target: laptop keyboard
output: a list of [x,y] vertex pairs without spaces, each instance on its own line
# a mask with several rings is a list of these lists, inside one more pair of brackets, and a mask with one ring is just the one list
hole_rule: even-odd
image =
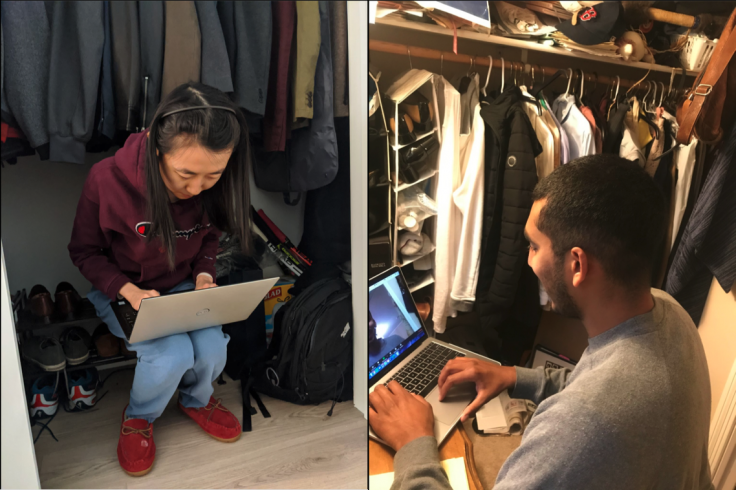
[[439,374],[449,360],[458,357],[465,357],[465,355],[459,352],[436,343],[432,342],[429,346],[422,351],[390,379],[386,381],[385,385],[392,380],[396,380],[400,385],[410,392],[425,397],[431,392],[438,383]]

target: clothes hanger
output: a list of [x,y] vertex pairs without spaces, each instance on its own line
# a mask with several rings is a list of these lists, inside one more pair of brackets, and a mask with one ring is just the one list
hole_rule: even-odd
[[474,59],[472,56],[470,59],[470,66],[465,76],[461,80],[459,86],[459,91],[462,95],[466,92],[472,80],[471,76],[471,72],[473,68]]
[[501,57],[502,66],[501,79],[501,83],[500,92],[502,93],[504,92],[505,82],[505,62],[503,57]]
[[639,109],[640,111],[640,118],[643,118],[646,124],[650,126],[654,130],[655,134],[655,138],[659,139],[659,129],[657,125],[652,121],[650,117],[650,113],[646,111],[647,104],[646,99],[651,90],[651,83],[652,82],[648,81],[648,89],[643,99]]
[[408,60],[409,58],[410,70],[414,69],[413,68],[411,58],[410,50],[408,46],[407,45]]
[[442,77],[443,75],[443,66],[444,54],[445,53],[441,52],[441,66],[440,73]]
[[487,96],[486,91],[490,78],[491,73],[493,64],[493,59],[491,55],[488,55],[489,61],[489,66],[486,81],[484,86],[482,89],[483,96],[485,97]]
[[568,80],[567,88],[565,94],[566,97],[569,96],[569,93],[572,79],[573,71],[571,68],[568,68],[569,71],[567,76]]
[[529,89],[532,90],[533,90],[535,83],[534,69],[534,65],[530,65],[530,82]]
[[659,82],[659,83],[661,86],[661,91],[660,98],[659,102],[658,107],[663,107],[664,93],[664,84],[663,82]]
[[[566,74],[565,70],[560,69],[553,75],[549,81],[544,81],[543,79],[542,85],[539,89],[535,91],[534,95],[537,99],[542,92],[542,91],[550,85],[557,79],[561,76]],[[544,72],[542,69],[542,73],[544,76]],[[568,86],[569,88],[569,83]]]

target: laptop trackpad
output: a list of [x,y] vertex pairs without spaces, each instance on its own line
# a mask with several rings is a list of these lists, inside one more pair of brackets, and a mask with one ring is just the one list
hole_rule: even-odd
[[444,423],[450,425],[454,424],[467,406],[476,396],[475,383],[463,383],[452,387],[445,397],[443,401],[439,401],[439,388],[435,388],[425,399],[432,405],[435,418]]

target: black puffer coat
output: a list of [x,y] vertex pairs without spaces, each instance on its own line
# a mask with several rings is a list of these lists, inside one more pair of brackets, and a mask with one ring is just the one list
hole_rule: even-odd
[[533,341],[540,316],[538,285],[527,263],[528,243],[524,237],[523,230],[532,206],[532,192],[538,181],[535,160],[542,150],[533,128],[520,103],[522,96],[518,88],[510,88],[494,99],[489,98],[481,102],[481,115],[486,125],[485,138],[485,188],[480,270],[476,296],[476,306],[480,319],[480,329],[488,355],[511,362],[518,360],[524,345]]

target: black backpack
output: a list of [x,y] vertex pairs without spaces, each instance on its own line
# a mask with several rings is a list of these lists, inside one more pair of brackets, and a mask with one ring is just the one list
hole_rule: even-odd
[[274,330],[264,369],[256,375],[252,385],[254,390],[271,397],[302,405],[317,404],[332,399],[333,403],[328,415],[332,415],[335,403],[352,398],[353,319],[352,315],[351,288],[340,276],[316,281],[279,309],[274,319]]
[[[244,432],[252,431],[251,416],[256,414],[256,410],[252,407],[250,399],[252,395],[264,417],[271,417],[264,404],[252,388],[254,374],[264,369],[267,350],[267,340],[264,302],[262,301],[246,320],[229,324],[223,325],[223,332],[228,334],[230,338],[227,347],[227,359],[224,371],[234,380],[240,380],[243,409],[242,427]],[[234,284],[258,280],[263,278],[262,270],[254,262],[248,262],[245,267],[234,270],[227,276],[218,279],[218,285]],[[221,375],[218,383],[223,385],[224,381]]]

